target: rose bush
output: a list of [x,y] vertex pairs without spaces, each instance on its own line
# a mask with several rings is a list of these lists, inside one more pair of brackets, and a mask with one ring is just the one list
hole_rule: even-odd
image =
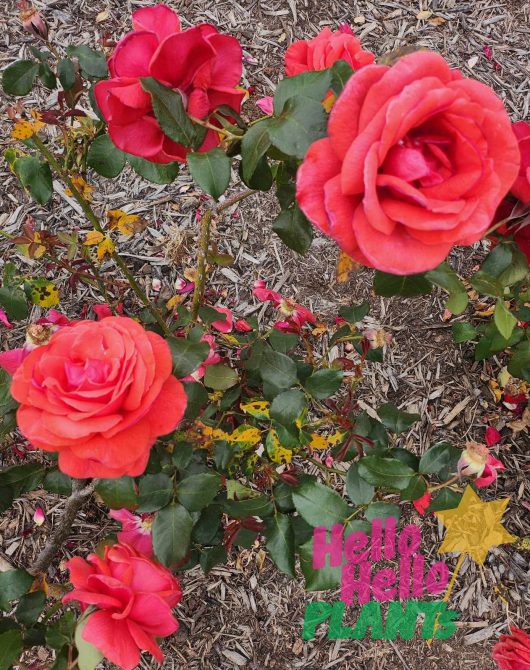
[[47,344],[31,351],[16,371],[11,386],[12,395],[20,404],[17,414],[18,428],[35,447],[59,453],[59,467],[65,473],[77,478],[96,477],[118,477],[124,475],[140,475],[145,469],[151,447],[157,437],[173,430],[182,418],[186,405],[186,397],[181,383],[171,374],[172,364],[168,345],[159,335],[144,330],[138,323],[127,317],[110,317],[98,322],[80,321],[56,332]]
[[90,606],[95,606],[97,611],[89,614],[82,635],[83,639],[92,644],[103,653],[105,657],[125,670],[131,670],[139,664],[141,650],[149,651],[159,662],[165,658],[156,640],[174,633],[178,628],[178,622],[171,611],[181,600],[182,592],[178,580],[163,566],[139,553],[126,544],[118,544],[105,548],[104,558],[91,553],[86,560],[75,556],[67,564],[74,589],[63,598],[64,603],[78,601],[83,611]]
[[297,199],[302,210],[313,224],[336,241],[343,250],[359,262],[393,274],[412,274],[432,269],[444,260],[455,244],[471,244],[479,240],[488,228],[497,207],[512,185],[519,171],[520,157],[517,141],[503,104],[490,88],[451,69],[441,56],[427,52],[416,52],[401,58],[394,66],[374,65],[366,66],[351,77],[331,112],[327,136],[311,145],[297,176]]
[[[166,4],[139,9],[133,15],[133,30],[119,41],[108,64],[111,75],[109,80],[98,82],[95,87],[95,94],[98,105],[108,125],[109,135],[116,146],[123,151],[159,163],[185,160],[188,149],[170,139],[162,130],[153,112],[151,96],[142,87],[140,78],[153,77],[164,85],[180,92],[188,115],[204,120],[219,106],[226,105],[238,112],[246,91],[236,88],[242,75],[242,52],[238,41],[231,36],[221,35],[212,25],[204,24],[182,31],[179,18]],[[206,151],[220,143],[218,132],[209,129],[198,151]]]

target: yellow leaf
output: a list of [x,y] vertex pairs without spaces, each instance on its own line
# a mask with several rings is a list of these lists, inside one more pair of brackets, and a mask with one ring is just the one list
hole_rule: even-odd
[[280,443],[276,431],[272,430],[267,434],[266,445],[267,454],[273,463],[280,464],[284,463],[289,464],[292,459],[292,451],[283,447]]
[[243,412],[247,413],[256,418],[261,419],[270,419],[270,411],[269,413],[270,403],[264,400],[262,401],[251,401],[247,403],[241,403],[240,407]]
[[234,336],[227,334],[222,334],[222,339],[229,343],[229,344],[236,345],[236,346],[241,344],[240,343]]
[[36,305],[47,308],[50,308],[60,303],[58,290],[53,283],[45,280],[35,280],[31,282],[31,296],[32,302]]
[[244,443],[253,446],[261,441],[261,433],[259,429],[254,427],[240,426],[238,428],[225,438],[229,443]]
[[115,248],[114,242],[108,237],[104,237],[104,239],[98,244],[97,251],[97,255],[98,259],[102,260],[107,254],[110,255],[114,252]]
[[[78,175],[71,178],[71,181],[76,190],[88,201],[92,200],[91,195],[93,188],[80,176]],[[66,195],[72,196],[73,194],[71,189],[67,188],[65,191]]]
[[324,100],[322,101],[322,105],[324,109],[327,113],[329,113],[333,107],[334,103],[336,102],[337,96],[333,94],[331,94],[326,96]]
[[35,130],[34,125],[32,122],[24,120],[20,120],[16,122],[11,134],[13,139],[20,140],[26,140],[30,138],[35,134]]
[[185,296],[177,294],[172,297],[166,302],[166,307],[168,310],[172,310],[179,306],[183,301]]
[[352,273],[358,269],[359,264],[355,262],[352,258],[343,252],[341,252],[339,256],[337,267],[337,281],[340,283],[345,283],[349,278]]
[[117,226],[120,219],[125,216],[128,216],[126,212],[120,209],[114,210],[108,210],[106,214],[107,224],[110,230],[114,230]]
[[118,230],[123,234],[129,236],[133,234],[142,230],[143,226],[140,217],[137,215],[127,215],[120,218],[117,225]]
[[98,231],[93,230],[88,232],[85,240],[83,244],[87,246],[90,246],[98,244],[104,240],[105,238],[104,234]]
[[312,331],[312,335],[316,337],[324,333],[328,330],[326,325],[323,323],[319,323]]
[[343,432],[338,431],[328,436],[320,435],[316,433],[311,433],[311,441],[308,446],[313,449],[326,449],[336,445],[342,440],[344,436]]
[[503,394],[502,390],[499,387],[499,385],[496,380],[490,380],[489,382],[489,386],[490,390],[492,393],[496,402],[500,402],[502,398]]
[[97,16],[96,17],[96,23],[100,23],[108,19],[109,17],[109,13],[108,9],[103,11],[99,12]]

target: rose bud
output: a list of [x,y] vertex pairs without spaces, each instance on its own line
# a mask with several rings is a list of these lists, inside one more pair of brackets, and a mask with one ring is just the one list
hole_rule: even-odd
[[458,474],[467,476],[474,475],[479,476],[484,472],[489,454],[489,450],[485,445],[474,442],[468,442],[458,462],[457,467]]
[[20,13],[20,18],[23,28],[28,32],[46,41],[48,38],[48,26],[46,22],[39,13],[35,7],[25,0],[23,0],[19,3]]

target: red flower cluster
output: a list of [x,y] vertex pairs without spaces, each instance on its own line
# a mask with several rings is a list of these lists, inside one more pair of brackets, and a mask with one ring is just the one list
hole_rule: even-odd
[[412,274],[432,269],[444,260],[453,246],[459,244],[469,245],[480,239],[489,227],[496,209],[516,178],[520,164],[518,144],[503,104],[490,87],[464,77],[437,54],[421,51],[402,57],[394,66],[368,65],[352,76],[331,111],[327,136],[311,146],[298,173],[297,198],[301,208],[312,223],[335,240],[344,251],[359,262],[393,274]]
[[165,658],[156,640],[174,633],[178,628],[178,622],[171,611],[181,600],[182,592],[178,581],[165,567],[141,554],[125,543],[106,547],[103,560],[95,554],[90,554],[86,561],[79,557],[72,558],[67,564],[74,589],[63,598],[63,602],[80,601],[83,612],[88,606],[95,606],[97,610],[89,615],[82,634],[83,638],[101,651],[107,659],[125,670],[132,670],[140,662],[140,650],[149,651],[159,662]]
[[[237,40],[233,37],[220,34],[212,25],[204,24],[181,31],[180,19],[175,12],[165,5],[160,5],[140,9],[133,13],[133,30],[120,40],[109,62],[111,79],[96,83],[95,91],[97,103],[108,125],[109,135],[116,146],[123,151],[139,156],[156,163],[166,163],[185,160],[188,148],[174,142],[163,133],[154,115],[150,96],[141,86],[140,77],[153,77],[162,84],[180,92],[188,115],[205,120],[218,106],[227,105],[238,112],[246,91],[237,89],[242,73],[242,50]],[[219,144],[219,134],[209,129],[199,151],[207,151]]]

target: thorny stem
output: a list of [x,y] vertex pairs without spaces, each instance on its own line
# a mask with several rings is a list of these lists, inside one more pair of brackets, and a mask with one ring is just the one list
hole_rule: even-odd
[[[48,149],[39,137],[36,134],[31,138],[37,148],[57,173],[59,174],[70,190],[73,196],[81,207],[85,215],[96,231],[105,234],[98,218],[87,201],[75,186],[71,179],[61,166],[53,154]],[[118,253],[115,250],[111,255],[113,259],[127,279],[132,289],[144,305],[150,312],[158,324],[166,335],[170,334],[169,328],[159,312],[136,281],[126,264]]]
[[206,266],[206,259],[209,247],[210,233],[210,229],[212,218],[212,210],[208,209],[203,215],[200,222],[199,237],[199,253],[197,267],[197,273],[192,302],[192,320],[197,320],[200,305],[203,297],[207,273]]
[[224,201],[219,205],[215,208],[215,212],[219,213],[230,207],[235,204],[257,193],[259,191],[250,189],[241,192],[232,197]]
[[63,514],[54,529],[44,548],[40,553],[32,567],[28,571],[33,575],[46,572],[57,552],[62,546],[69,534],[78,512],[91,496],[99,480],[93,479],[90,483],[86,480],[72,479],[72,493],[66,502]]

